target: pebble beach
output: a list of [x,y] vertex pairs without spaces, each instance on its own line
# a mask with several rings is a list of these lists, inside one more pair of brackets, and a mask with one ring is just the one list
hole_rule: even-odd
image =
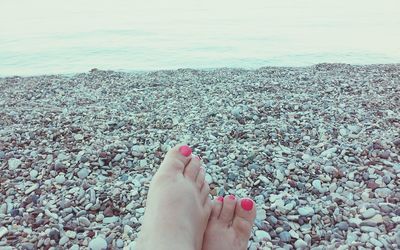
[[256,202],[257,216],[248,249],[400,249],[400,64],[365,65],[331,64],[318,64],[310,67],[265,67],[253,70],[224,68],[209,70],[186,69],[128,73],[92,69],[91,72],[72,75],[52,75],[0,78],[0,249],[134,249],[145,208],[149,184],[168,149],[179,143],[187,143],[202,160],[207,173],[206,178],[211,187],[210,196],[234,194],[238,197],[251,197]]

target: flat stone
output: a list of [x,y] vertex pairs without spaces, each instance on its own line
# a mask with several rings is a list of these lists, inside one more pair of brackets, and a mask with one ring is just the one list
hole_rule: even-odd
[[78,219],[80,224],[87,227],[90,226],[91,222],[90,224],[89,218],[88,220],[86,217],[81,217]]
[[55,177],[55,182],[59,184],[63,184],[66,180],[65,176],[63,175],[65,174],[60,174]]
[[383,244],[379,241],[376,239],[371,237],[370,239],[370,243],[371,243],[377,247],[383,247]]
[[88,246],[89,250],[106,250],[107,248],[107,241],[103,238],[99,236],[96,236],[98,237],[94,238],[90,241]]
[[343,221],[344,222],[341,222],[337,224],[336,225],[337,228],[343,231],[347,231],[349,227],[349,224],[347,222]]
[[31,179],[36,179],[36,178],[38,175],[38,171],[36,170],[32,170],[31,169],[30,174]]
[[291,238],[292,238],[289,232],[285,231],[281,231],[283,232],[279,233],[279,237],[282,242],[290,242]]
[[123,248],[124,246],[124,241],[121,239],[117,239],[116,244],[117,247],[119,248]]
[[365,226],[361,226],[360,228],[362,232],[368,232],[366,233],[372,232],[376,232],[374,233],[380,234],[381,232],[377,227]]
[[70,231],[66,231],[65,234],[66,236],[72,239],[76,239],[75,238],[77,234],[75,231],[68,230]]
[[375,189],[375,194],[376,194],[380,197],[385,198],[389,197],[392,193],[392,191],[388,188],[379,188]]
[[37,183],[36,183],[30,187],[25,191],[25,195],[27,195],[31,193],[37,189],[39,188],[39,184]]
[[370,208],[368,209],[363,212],[362,213],[363,218],[366,219],[370,218],[377,214],[379,212],[375,210],[376,209]]
[[255,233],[255,240],[256,242],[260,242],[266,240],[271,240],[271,237],[268,232],[261,230],[256,230]]
[[349,222],[350,226],[355,227],[359,227],[362,221],[361,219],[357,218],[351,218],[347,221]]
[[313,208],[308,206],[304,207],[302,207],[298,208],[298,213],[303,216],[310,216],[314,215],[315,212]]
[[85,179],[89,174],[90,173],[88,169],[87,168],[83,168],[79,170],[77,174],[80,179]]
[[65,236],[61,237],[61,238],[59,242],[59,245],[65,245],[69,240],[70,239],[66,236]]
[[207,183],[211,184],[209,183],[213,183],[213,179],[211,175],[207,173],[205,175],[205,181],[206,179]]
[[357,234],[352,232],[351,232],[347,234],[346,242],[347,244],[351,244],[357,240],[358,238]]
[[5,227],[0,227],[0,239],[4,236],[8,234],[8,229]]
[[304,240],[300,239],[296,240],[296,241],[294,245],[296,249],[303,249],[307,247],[308,246],[306,242]]
[[119,221],[119,217],[117,216],[113,216],[111,217],[106,217],[103,219],[103,223],[106,224],[114,223]]
[[84,136],[81,134],[75,134],[74,137],[75,140],[79,141],[84,139]]
[[21,160],[14,158],[12,158],[8,160],[8,166],[9,170],[16,170],[21,164],[22,163]]

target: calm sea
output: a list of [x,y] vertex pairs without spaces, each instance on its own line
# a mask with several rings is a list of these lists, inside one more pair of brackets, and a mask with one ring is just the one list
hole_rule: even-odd
[[396,0],[333,0],[248,0],[244,1],[226,0],[185,0],[153,1],[117,0],[112,1],[74,0],[0,0],[0,76],[84,72],[93,68],[130,71],[185,68],[204,68],[227,67],[255,68],[263,66],[305,66],[323,62],[339,62],[355,64],[400,63],[400,1]]

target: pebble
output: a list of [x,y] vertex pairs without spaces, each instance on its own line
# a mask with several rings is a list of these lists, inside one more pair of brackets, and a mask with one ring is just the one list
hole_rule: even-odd
[[260,242],[264,240],[271,240],[271,237],[268,232],[261,230],[256,230],[255,233],[255,240],[256,242]]
[[56,183],[61,184],[63,184],[66,180],[65,176],[63,175],[65,174],[60,174],[56,176],[55,179]]
[[304,207],[302,207],[298,208],[298,213],[303,216],[310,216],[314,215],[315,212],[313,208],[308,206]]
[[371,237],[370,240],[370,241],[374,246],[379,247],[383,247],[383,244],[379,241],[376,239]]
[[89,174],[89,170],[87,168],[83,168],[79,170],[77,174],[80,179],[85,179]]
[[206,182],[210,184],[213,183],[213,179],[211,175],[207,173],[205,175],[205,180],[208,181]]
[[304,240],[300,239],[298,239],[294,244],[295,248],[298,249],[303,249],[307,247],[308,246],[306,242]]
[[375,188],[375,193],[380,197],[385,198],[389,197],[392,193],[392,191],[388,188],[377,188],[376,190]]
[[84,136],[81,134],[75,134],[74,137],[75,140],[79,141],[84,139]]
[[117,247],[119,248],[123,248],[124,246],[124,241],[121,239],[117,239],[116,244]]
[[8,234],[8,229],[5,227],[0,227],[0,239],[4,236]]
[[27,195],[31,193],[37,189],[39,188],[39,184],[37,183],[36,183],[30,187],[25,191],[25,195]]
[[22,163],[21,160],[14,158],[12,158],[8,160],[8,166],[9,170],[13,171],[17,169],[21,164]]
[[30,172],[30,176],[32,180],[36,179],[36,178],[38,175],[38,171],[36,170],[31,170]]
[[107,248],[107,241],[103,238],[99,236],[97,236],[90,241],[88,246],[89,250],[106,250]]
[[63,238],[62,236],[59,242],[59,245],[63,246],[64,245],[69,241],[69,238],[67,236],[63,236]]
[[87,227],[90,226],[91,223],[90,222],[86,217],[79,217],[79,223],[82,225]]
[[337,224],[336,223],[336,227],[343,231],[347,231],[349,227],[349,224],[347,222],[343,221],[344,222],[341,222]]
[[0,159],[3,159],[5,156],[5,152],[0,150]]
[[378,213],[375,209],[371,208],[370,208],[366,210],[362,213],[363,218],[366,219],[370,218],[372,217]]
[[103,219],[103,223],[106,224],[114,223],[119,221],[120,218],[117,216],[113,216],[111,217],[106,217]]
[[281,231],[283,232],[279,233],[279,237],[282,242],[290,242],[291,238],[291,237],[290,233],[286,231]]
[[70,231],[66,231],[65,234],[66,236],[72,239],[76,239],[75,238],[77,234],[75,231],[68,230]]

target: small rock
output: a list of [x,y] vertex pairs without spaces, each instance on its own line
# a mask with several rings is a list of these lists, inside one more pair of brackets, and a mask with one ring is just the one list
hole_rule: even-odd
[[21,164],[22,163],[21,160],[14,158],[12,158],[8,160],[8,166],[9,170],[16,170]]
[[8,229],[5,227],[0,227],[0,239],[4,236],[8,234]]
[[5,152],[0,150],[0,159],[3,159],[5,156]]
[[213,179],[211,175],[207,173],[205,175],[205,180],[208,181],[206,182],[210,184],[213,183]]
[[89,250],[106,250],[107,248],[107,241],[103,238],[99,236],[98,236],[90,241],[88,246]]
[[117,239],[116,244],[117,247],[119,248],[123,248],[124,247],[124,243],[122,239]]
[[59,242],[59,245],[65,245],[69,240],[70,239],[66,236],[65,236],[61,237],[61,238]]
[[80,179],[85,179],[89,174],[89,170],[86,168],[81,168],[83,169],[79,170],[77,174]]
[[55,179],[56,183],[61,184],[63,184],[66,180],[65,176],[63,175],[65,174],[60,174],[56,176]]
[[79,218],[79,222],[82,226],[86,226],[86,227],[90,226],[90,222],[89,219],[88,219],[85,217],[81,217]]
[[398,232],[395,234],[395,241],[399,247],[400,245],[400,231],[396,231]]
[[271,240],[271,237],[268,232],[261,230],[257,230],[255,233],[255,240],[256,242],[260,242],[264,240]]
[[30,187],[25,191],[25,195],[27,195],[39,188],[39,184],[37,183],[36,183]]
[[290,242],[291,238],[291,237],[290,233],[286,231],[281,231],[283,232],[279,233],[279,237],[282,242]]
[[368,209],[362,213],[363,218],[366,219],[370,218],[377,214],[377,211],[375,209],[371,208]]
[[75,238],[77,234],[75,231],[72,231],[70,230],[65,232],[66,236],[72,239],[76,239]]
[[119,221],[119,217],[117,216],[113,216],[111,217],[107,217],[103,219],[103,223],[106,224],[114,223]]
[[75,134],[74,137],[75,140],[78,141],[85,139],[83,138],[85,137],[81,134]]
[[383,198],[385,198],[389,197],[392,193],[392,191],[388,188],[377,188],[375,191],[375,193],[379,196]]
[[38,171],[36,170],[31,170],[30,172],[30,176],[32,180],[36,179],[36,178],[38,175]]
[[303,216],[310,216],[314,215],[315,212],[313,208],[308,206],[304,207],[302,207],[298,208],[298,213]]
[[383,244],[379,241],[376,239],[371,237],[370,239],[370,243],[371,243],[377,247],[383,247]]
[[69,250],[79,250],[79,248],[80,250],[79,245],[75,244],[71,246]]
[[259,207],[256,211],[256,219],[259,221],[263,221],[267,218],[266,213],[266,211],[264,209],[260,208]]
[[294,243],[296,249],[303,249],[307,247],[307,243],[303,240],[302,239],[298,239],[297,241],[296,239],[295,245]]
[[349,227],[349,224],[347,222],[343,221],[344,222],[341,222],[337,224],[336,225],[337,228],[343,231],[347,231]]

